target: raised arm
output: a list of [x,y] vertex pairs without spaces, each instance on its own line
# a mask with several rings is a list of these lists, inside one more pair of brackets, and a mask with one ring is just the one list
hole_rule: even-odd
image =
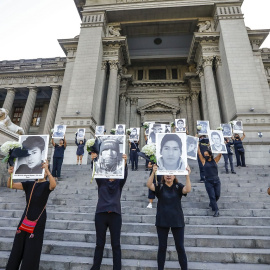
[[186,170],[188,171],[188,175],[186,175],[186,184],[182,190],[182,193],[185,194],[189,193],[191,191],[191,187],[190,176],[191,170],[189,166],[188,164]]
[[[9,176],[7,183],[7,187],[10,188],[11,184],[11,174],[13,173],[14,169],[14,167],[9,167],[8,172],[10,174],[10,178]],[[21,182],[17,183],[13,183],[12,185],[12,189],[24,190],[23,189],[23,187]]]
[[243,141],[245,137],[245,133],[244,132],[242,138],[241,136],[241,141]]
[[222,155],[220,152],[214,159],[217,164],[220,160]]
[[79,143],[77,141],[77,137],[75,137],[75,143],[78,147],[79,145]]
[[155,184],[154,186],[153,182],[155,175],[156,172],[158,167],[156,166],[158,165],[153,165],[152,173],[151,174],[147,182],[147,186],[150,190],[155,191]]
[[64,146],[66,149],[67,144],[65,136],[64,137]]
[[51,141],[53,146],[55,147],[55,143],[53,137]]
[[204,167],[205,163],[205,159],[202,154],[200,150],[200,146],[198,146],[198,154],[199,158],[203,165]]
[[52,190],[54,190],[56,186],[56,182],[54,177],[52,175],[48,167],[49,166],[49,162],[47,160],[43,163],[42,168],[46,169],[45,170],[45,174],[48,176],[50,185],[49,184],[49,189]]

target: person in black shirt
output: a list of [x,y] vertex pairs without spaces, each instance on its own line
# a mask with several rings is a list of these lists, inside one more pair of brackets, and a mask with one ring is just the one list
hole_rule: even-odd
[[157,260],[158,262],[158,270],[163,270],[164,268],[166,256],[167,244],[168,235],[170,228],[174,237],[175,244],[178,255],[178,259],[182,270],[187,270],[187,259],[184,246],[184,217],[181,204],[181,198],[191,191],[191,184],[189,175],[191,171],[188,165],[187,167],[188,174],[186,177],[186,185],[180,184],[174,175],[164,175],[161,181],[161,185],[153,185],[154,176],[157,170],[157,165],[153,165],[153,171],[147,182],[147,187],[155,192],[156,196],[158,199],[156,219],[156,225],[159,243]]
[[198,148],[198,155],[201,162],[204,168],[205,178],[205,187],[208,194],[210,200],[210,204],[209,205],[215,213],[214,213],[213,217],[218,217],[219,215],[219,209],[217,203],[220,197],[221,189],[221,183],[218,174],[218,169],[217,164],[220,160],[222,155],[221,153],[219,154],[214,158],[212,153],[209,149],[205,151],[203,156],[200,150],[200,148]]
[[[200,135],[199,138],[199,147],[202,154],[203,155],[206,150],[209,150],[209,139],[204,135]],[[203,183],[205,182],[205,176],[204,167],[201,162],[201,161],[199,157],[197,158],[200,172],[200,182]],[[195,136],[197,137],[198,135],[196,134]]]
[[[139,141],[132,141],[132,139],[129,143],[130,149],[130,156],[132,168],[132,171],[138,171],[138,154],[137,154],[139,150]],[[135,169],[134,167],[135,164]]]
[[[48,163],[47,161],[42,164],[42,168],[46,170],[45,171],[44,178],[36,181],[28,181],[16,183],[13,183],[12,188],[18,190],[24,190],[26,197],[26,201],[28,205],[31,192],[33,191],[27,215],[28,219],[33,221],[38,219],[38,221],[34,230],[34,235],[22,230],[18,230],[26,214],[26,207],[19,224],[17,230],[14,240],[12,250],[5,270],[18,270],[20,266],[20,270],[38,270],[39,268],[40,257],[43,243],[43,239],[46,221],[46,209],[44,208],[46,204],[51,191],[56,187],[55,179],[50,172],[48,167]],[[7,187],[10,188],[11,184],[11,180],[10,176],[7,182]],[[10,167],[8,171],[10,175],[13,173],[13,167]],[[50,179],[47,182],[47,176]],[[34,183],[35,185],[33,190]],[[40,218],[38,218],[40,214]]]
[[235,134],[232,138],[234,146],[236,158],[237,160],[237,167],[246,167],[245,160],[245,152],[242,141],[243,141],[245,137],[245,133],[244,132],[242,137],[239,136],[239,134]]
[[231,141],[227,138],[224,139],[227,150],[227,154],[223,154],[225,165],[226,174],[229,174],[228,161],[230,162],[231,172],[232,174],[236,174],[235,170],[234,172],[233,157],[233,153],[231,149],[231,145],[233,145],[233,142],[229,142]]
[[[121,270],[121,251],[120,238],[122,222],[121,210],[121,206],[120,201],[122,190],[127,178],[128,173],[127,162],[127,156],[123,153],[123,158],[125,162],[125,173],[123,179],[96,179],[98,187],[98,200],[95,217],[96,239],[96,245],[93,263],[91,270],[99,270],[102,262],[103,252],[106,240],[106,233],[108,227],[110,231],[111,240],[111,244],[113,253],[113,270]],[[91,156],[92,160],[97,158],[97,154],[92,152]]]

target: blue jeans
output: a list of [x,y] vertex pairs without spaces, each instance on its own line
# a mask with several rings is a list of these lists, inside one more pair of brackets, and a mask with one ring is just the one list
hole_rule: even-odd
[[130,157],[132,166],[132,170],[134,170],[134,164],[135,166],[136,171],[138,168],[138,158],[137,151],[135,150],[130,150]]
[[53,165],[52,176],[55,177],[60,177],[61,175],[61,169],[63,161],[64,158],[62,157],[53,157]]
[[235,153],[237,161],[237,166],[246,166],[245,161],[245,153],[243,152],[239,152],[238,149],[235,148]]
[[210,200],[210,204],[212,208],[213,212],[214,211],[220,210],[218,208],[217,201],[219,200],[221,191],[221,183],[218,177],[217,179],[213,180],[208,180],[206,179],[205,183],[205,187],[208,194]]
[[233,155],[231,154],[223,154],[225,164],[225,168],[227,172],[229,170],[228,165],[228,161],[229,159],[231,171],[233,172],[234,170],[233,159]]

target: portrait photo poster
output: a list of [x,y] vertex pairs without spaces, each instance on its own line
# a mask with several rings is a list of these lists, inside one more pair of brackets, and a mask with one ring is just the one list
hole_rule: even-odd
[[54,127],[54,131],[52,137],[52,138],[57,139],[63,139],[65,135],[66,129],[66,125],[55,124]]
[[78,128],[77,131],[77,139],[78,143],[80,140],[84,140],[85,136],[85,128]]
[[97,136],[104,135],[105,126],[96,126],[95,132],[95,136]]
[[152,143],[156,143],[156,134],[161,133],[165,133],[165,124],[154,123],[150,123],[152,124],[149,124],[149,129],[148,140],[148,144]]
[[208,135],[211,149],[212,153],[216,153],[217,154],[219,153],[223,154],[227,154],[227,149],[224,140],[223,132],[220,130],[209,130],[209,131]]
[[28,150],[29,156],[25,157],[17,158],[15,162],[13,178],[16,179],[43,179],[45,170],[41,168],[43,162],[47,159],[49,142],[49,135],[20,135],[19,138],[19,143],[22,143],[23,147]]
[[208,135],[208,132],[210,129],[209,121],[197,120],[197,127],[198,125],[202,126],[202,128],[199,132],[198,130],[198,135]]
[[232,137],[233,133],[232,135],[232,128],[230,124],[220,124],[220,128],[221,126],[223,130],[222,130],[224,138],[225,137]]
[[199,139],[198,137],[194,137],[189,135],[187,135],[187,157],[188,159],[197,160],[197,155]]
[[159,175],[187,175],[188,171],[186,170],[187,164],[187,160],[186,137],[186,133],[158,133],[156,139],[157,140],[156,145],[156,156],[158,168],[157,173]]
[[117,179],[123,179],[124,177],[125,164],[124,160],[122,156],[125,152],[126,135],[99,135],[100,145],[100,152],[97,161],[95,161],[95,172],[94,178]]
[[[149,134],[149,127],[145,129],[145,135],[148,136]],[[150,124],[154,124],[156,123],[152,121],[150,122],[144,122],[147,123],[150,127]]]
[[235,134],[239,133],[243,133],[243,126],[242,121],[233,121],[233,133]]
[[126,125],[124,124],[117,124],[116,126],[116,130],[115,135],[125,135],[126,131]]
[[183,119],[175,119],[175,132],[186,132],[186,119],[182,118]]
[[132,141],[139,141],[140,135],[140,128],[136,127],[131,127],[130,130],[131,130],[131,134],[129,136],[129,140]]
[[169,124],[165,124],[165,133],[171,133],[171,125]]

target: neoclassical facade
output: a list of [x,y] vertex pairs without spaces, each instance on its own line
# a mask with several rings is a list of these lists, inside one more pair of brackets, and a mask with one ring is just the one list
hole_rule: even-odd
[[[246,142],[247,158],[249,163],[257,164],[266,163],[269,158],[270,128],[270,49],[260,47],[270,31],[266,30],[252,30],[245,26],[243,15],[241,10],[242,0],[199,0],[195,1],[171,0],[158,1],[150,0],[74,0],[82,20],[80,34],[74,38],[58,40],[65,54],[66,58],[36,59],[0,62],[0,106],[7,109],[12,120],[30,134],[48,133],[55,122],[67,125],[67,138],[71,143],[74,138],[74,132],[80,127],[86,128],[88,137],[93,136],[96,125],[105,125],[108,131],[118,123],[122,123],[130,127],[139,127],[145,121],[168,123],[179,117],[187,118],[189,134],[196,134],[196,120],[209,120],[212,129],[216,129],[220,123],[226,123],[232,120],[242,120],[247,137]],[[263,132],[263,138],[258,138],[258,132]],[[141,135],[141,144],[145,141]]]

